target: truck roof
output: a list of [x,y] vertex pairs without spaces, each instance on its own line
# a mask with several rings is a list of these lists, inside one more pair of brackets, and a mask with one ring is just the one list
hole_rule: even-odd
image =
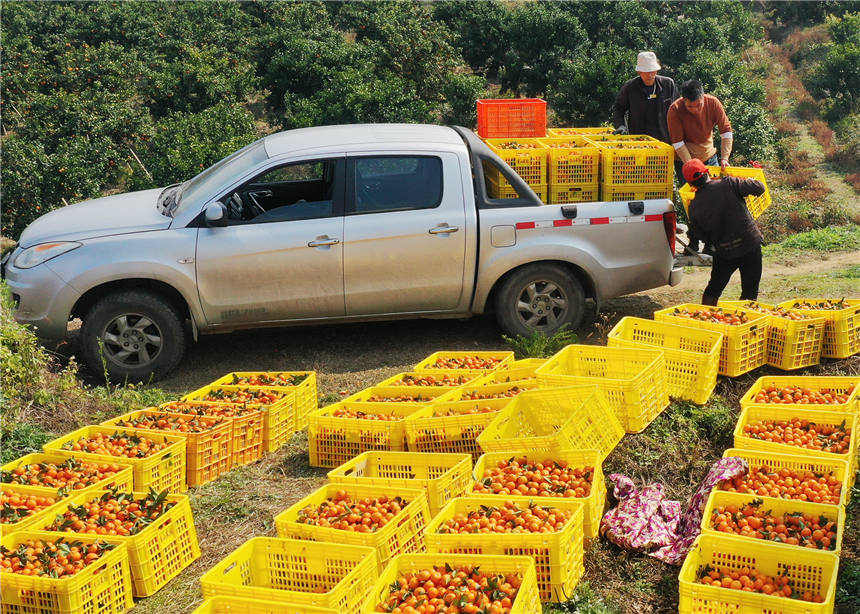
[[346,145],[378,143],[439,143],[464,145],[462,139],[453,129],[444,126],[425,124],[391,124],[358,124],[323,126],[297,129],[276,133],[265,137],[264,145],[268,156],[273,157],[302,149]]

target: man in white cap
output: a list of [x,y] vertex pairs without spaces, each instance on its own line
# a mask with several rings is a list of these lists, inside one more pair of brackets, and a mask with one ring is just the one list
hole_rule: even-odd
[[675,83],[671,78],[657,75],[661,67],[654,53],[650,51],[643,51],[638,54],[636,69],[638,76],[624,83],[619,92],[613,108],[613,124],[616,134],[646,134],[666,143],[670,143],[667,121],[667,113],[670,106],[679,95]]

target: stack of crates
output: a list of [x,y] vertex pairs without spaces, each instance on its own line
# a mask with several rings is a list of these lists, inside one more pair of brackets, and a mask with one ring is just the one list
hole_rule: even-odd
[[[547,202],[547,147],[536,138],[492,138],[484,140],[488,146],[505,162],[527,183],[543,202]],[[490,198],[507,199],[518,199],[518,193],[502,174],[495,167],[491,167],[487,177],[489,184],[489,194]]]
[[584,202],[592,202],[598,200],[599,184],[600,150],[583,136],[550,137],[536,140],[547,148],[548,174],[548,204]]
[[587,140],[599,148],[601,155],[600,184],[600,199],[606,201],[641,200],[661,198],[673,198],[673,171],[674,151],[672,146],[645,135],[627,135],[593,134],[586,136]]

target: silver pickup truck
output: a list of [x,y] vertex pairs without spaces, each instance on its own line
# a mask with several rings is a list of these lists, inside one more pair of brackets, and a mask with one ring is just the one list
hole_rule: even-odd
[[[251,144],[183,183],[162,188],[105,197],[61,208],[37,219],[21,235],[18,247],[3,260],[2,270],[16,304],[15,319],[34,325],[43,338],[63,338],[71,319],[80,317],[83,360],[100,372],[103,358],[111,377],[134,380],[162,377],[179,364],[188,343],[200,333],[226,332],[244,328],[424,317],[462,317],[494,310],[500,326],[510,334],[551,333],[566,325],[575,329],[582,323],[586,299],[600,300],[679,282],[683,271],[673,265],[675,216],[670,200],[547,205],[471,131],[460,127],[384,124],[315,127],[273,134]],[[490,198],[488,177],[501,173],[516,190],[517,198]]]

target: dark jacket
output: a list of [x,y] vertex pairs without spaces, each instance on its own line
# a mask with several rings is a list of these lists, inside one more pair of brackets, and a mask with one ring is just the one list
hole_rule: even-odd
[[765,188],[761,182],[750,179],[742,179],[732,176],[711,180],[697,190],[689,206],[689,236],[694,246],[700,240],[713,247],[715,255],[727,259],[739,258],[762,244],[762,236],[745,203],[745,197],[751,195],[758,196],[764,193]]
[[[657,75],[654,87],[655,99],[650,100],[651,87],[647,87],[639,76],[627,81],[620,90],[613,107],[613,126],[617,128],[625,123],[625,114],[628,114],[627,125],[629,134],[647,134],[666,143],[670,143],[667,121],[668,107],[680,96],[673,80],[668,77]],[[656,129],[648,129],[649,124]]]

